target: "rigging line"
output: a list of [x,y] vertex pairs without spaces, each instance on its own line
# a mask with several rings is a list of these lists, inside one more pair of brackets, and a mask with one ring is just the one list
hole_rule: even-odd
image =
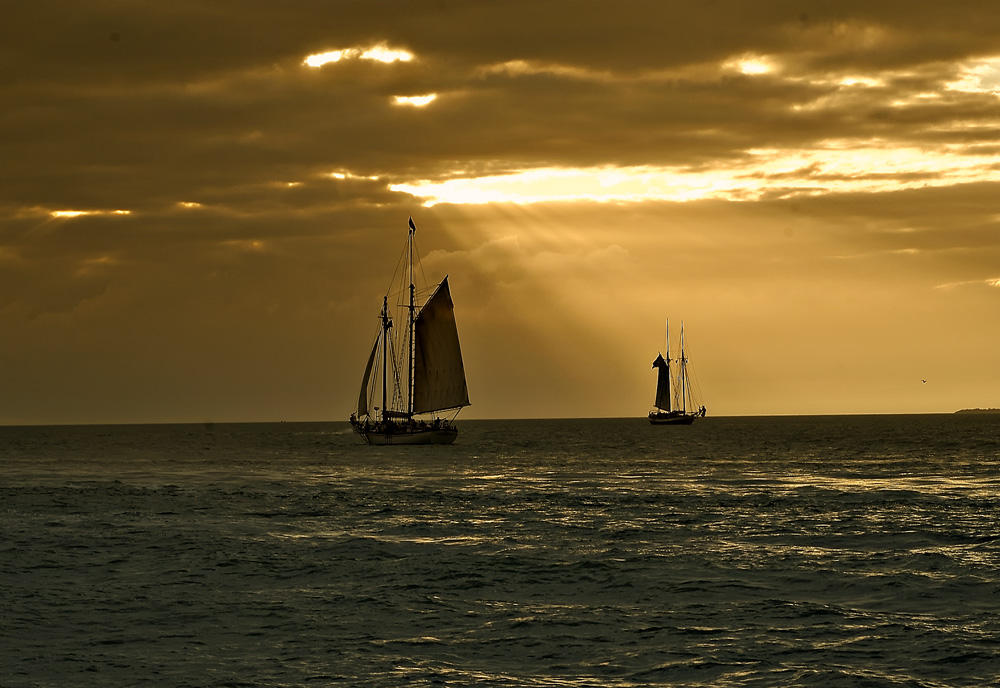
[[393,290],[391,294],[393,298],[394,313],[401,313],[405,306],[405,300],[408,296],[408,290],[406,284],[406,272],[404,269],[393,285]]
[[404,246],[397,261],[392,274],[386,296],[394,296],[399,292],[394,292],[393,289],[396,283],[397,277],[397,273],[401,272],[401,267],[406,256],[406,247],[404,243]]
[[396,288],[394,295],[395,305],[399,313],[403,313],[407,309],[407,305],[409,293],[408,286],[409,277],[408,262],[408,251],[406,243],[404,243],[400,267],[397,280],[394,285]]
[[[696,369],[689,364],[688,363],[687,376],[692,389],[692,404],[694,404],[696,399],[701,404],[704,400],[701,388],[700,381],[697,377]],[[689,354],[688,358],[691,358]]]
[[679,365],[676,371],[672,370],[670,374],[671,376],[671,385],[673,410],[678,409],[681,405],[681,389]]
[[367,393],[368,411],[366,415],[371,416],[371,412],[375,405],[378,385],[381,375],[381,359],[378,355],[381,349],[381,331],[377,334],[376,354],[375,363],[372,370],[372,374],[369,380]]
[[700,403],[704,403],[704,396],[701,387],[700,381],[697,377],[697,373],[693,371],[689,371],[697,396],[697,398]]
[[422,263],[421,256],[416,243],[415,234],[414,232],[413,241],[413,247],[417,260],[417,266],[419,269],[423,286],[417,291],[426,291],[428,282]]
[[376,382],[379,378],[379,359],[378,354],[381,341],[381,323],[376,329],[374,341],[375,345],[375,358],[368,384],[366,392],[366,397],[368,404],[368,408],[371,409],[373,405],[373,398]]
[[[372,415],[371,411],[377,407],[378,401],[378,390],[381,377],[381,361],[378,359],[373,367],[373,374],[369,382],[368,398],[369,406],[369,411],[368,416]],[[381,347],[381,341],[379,347],[376,353],[377,357]]]
[[[393,381],[394,382],[393,386],[392,403],[394,409],[401,407],[401,398],[400,387],[401,387],[398,367],[394,348],[390,339],[390,344],[389,359],[392,363]],[[398,401],[400,402],[399,406],[395,403]]]
[[686,389],[687,397],[688,407],[689,412],[694,412],[696,408],[690,368],[686,371],[687,385],[687,391]]

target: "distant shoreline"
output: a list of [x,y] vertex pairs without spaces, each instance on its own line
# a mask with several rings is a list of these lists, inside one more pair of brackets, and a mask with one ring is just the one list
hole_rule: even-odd
[[961,409],[954,412],[957,414],[1000,414],[1000,408],[972,408],[968,409]]

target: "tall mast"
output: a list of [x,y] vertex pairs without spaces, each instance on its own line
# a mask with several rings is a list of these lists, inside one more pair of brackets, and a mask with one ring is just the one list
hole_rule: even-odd
[[413,416],[413,347],[414,325],[414,292],[415,290],[413,282],[413,236],[415,231],[415,227],[411,217],[409,220],[408,243],[409,263],[409,304],[408,308],[409,312],[408,321],[408,365],[407,372],[408,376],[407,399],[407,414]]
[[382,350],[383,354],[382,367],[382,418],[383,422],[387,420],[387,410],[386,406],[387,396],[387,340],[388,326],[387,301],[387,296],[384,296],[382,314]]
[[[666,373],[668,387],[670,380],[670,367],[669,344],[669,317],[666,320],[666,355],[665,360],[667,368]],[[668,407],[666,410],[669,412],[671,408],[670,390],[668,388],[667,393],[667,399]]]
[[686,365],[687,361],[684,349],[684,325],[682,320],[681,333],[681,360],[682,402],[682,413],[686,413]]

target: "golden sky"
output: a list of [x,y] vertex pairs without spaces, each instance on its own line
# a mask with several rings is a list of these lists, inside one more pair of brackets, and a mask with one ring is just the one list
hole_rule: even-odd
[[413,215],[427,277],[450,274],[473,405],[461,417],[640,416],[651,406],[665,317],[687,326],[689,352],[709,414],[932,412],[1000,404],[1000,9],[985,2],[451,2],[39,1],[7,7],[0,35],[0,423],[340,420],[353,410],[381,299]]

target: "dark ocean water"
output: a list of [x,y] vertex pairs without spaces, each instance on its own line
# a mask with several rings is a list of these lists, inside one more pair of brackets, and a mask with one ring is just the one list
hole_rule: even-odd
[[455,447],[366,447],[342,423],[0,428],[0,686],[591,686],[987,686],[1000,684],[1000,416],[922,416],[708,418],[690,427],[651,427],[643,420],[465,421]]

